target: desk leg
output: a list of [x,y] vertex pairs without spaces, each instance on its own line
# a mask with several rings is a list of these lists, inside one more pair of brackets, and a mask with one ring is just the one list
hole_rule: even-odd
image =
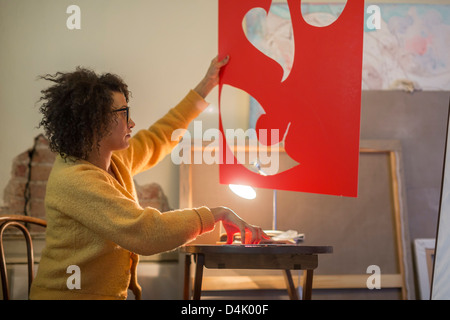
[[205,259],[203,254],[197,254],[196,257],[196,264],[195,275],[194,286],[193,299],[196,300],[200,300],[202,285],[203,270],[204,264],[204,259]]
[[190,298],[190,270],[191,260],[191,256],[190,254],[186,254],[185,257],[185,263],[184,276],[184,280],[183,299],[185,300],[189,300]]
[[291,300],[299,300],[298,293],[295,287],[292,276],[290,270],[284,270],[283,272],[285,280],[287,287],[288,293]]
[[312,293],[313,273],[313,269],[307,269],[309,270],[304,270],[304,274],[305,272],[303,279],[303,300],[311,300]]

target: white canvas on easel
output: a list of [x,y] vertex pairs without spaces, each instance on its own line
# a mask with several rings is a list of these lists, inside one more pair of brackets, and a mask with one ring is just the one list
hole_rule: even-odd
[[450,268],[447,267],[450,265],[450,188],[450,146],[449,131],[447,128],[447,138],[445,155],[441,196],[439,217],[436,244],[435,259],[431,290],[431,300],[450,300]]
[[415,239],[414,243],[416,266],[418,277],[418,283],[420,291],[420,300],[430,300],[430,290],[432,275],[434,256],[436,239],[432,239]]

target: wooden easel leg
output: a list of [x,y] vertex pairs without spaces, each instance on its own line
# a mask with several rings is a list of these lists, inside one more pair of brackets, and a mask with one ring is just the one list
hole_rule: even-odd
[[190,298],[190,271],[191,259],[191,255],[187,254],[185,256],[184,281],[183,298],[185,300],[189,300]]
[[283,270],[283,272],[287,288],[288,293],[291,300],[299,300],[298,292],[297,291],[294,284],[292,276],[290,270]]
[[202,283],[203,272],[204,262],[204,255],[202,254],[197,254],[196,257],[197,259],[196,264],[195,275],[194,286],[193,299],[196,300],[200,300],[201,295]]
[[303,300],[311,300],[312,292],[313,275],[313,271],[312,269],[308,270],[304,270],[303,285]]

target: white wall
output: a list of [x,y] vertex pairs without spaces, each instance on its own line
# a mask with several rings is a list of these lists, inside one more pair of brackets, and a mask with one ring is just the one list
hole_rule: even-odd
[[[44,80],[36,80],[38,75],[60,71],[71,71],[79,65],[91,68],[100,73],[111,72],[121,75],[128,84],[133,94],[131,102],[133,120],[137,123],[134,131],[149,126],[180,100],[203,77],[211,60],[217,53],[217,0],[97,0],[93,1],[83,0],[0,0],[0,148],[0,192],[2,193],[10,177],[12,158],[32,146],[34,137],[43,130],[36,128],[40,119],[37,102],[41,90],[50,84]],[[138,183],[159,182],[166,192],[172,207],[178,207],[178,169],[168,157],[156,168],[137,177]],[[213,105],[198,118],[203,122],[203,128],[217,127],[217,88],[207,98]],[[77,4],[81,9],[81,30],[69,30],[66,26],[66,21],[70,15],[65,11],[70,4]],[[3,195],[0,204],[3,205]]]

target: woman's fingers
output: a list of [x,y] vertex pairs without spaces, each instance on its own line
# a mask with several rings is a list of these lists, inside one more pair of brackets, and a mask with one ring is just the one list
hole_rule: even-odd
[[248,224],[235,213],[235,212],[228,208],[224,207],[216,207],[211,209],[212,214],[214,215],[215,221],[222,221],[222,224],[227,234],[227,244],[231,244],[233,241],[234,234],[239,233],[241,237],[241,244],[256,244],[260,243],[264,239],[271,239],[260,227]]
[[259,227],[254,226],[250,226],[244,234],[245,234],[245,238],[242,237],[242,232],[241,235],[241,242],[244,244],[258,244],[264,239],[270,239],[270,237],[264,233],[264,231]]

